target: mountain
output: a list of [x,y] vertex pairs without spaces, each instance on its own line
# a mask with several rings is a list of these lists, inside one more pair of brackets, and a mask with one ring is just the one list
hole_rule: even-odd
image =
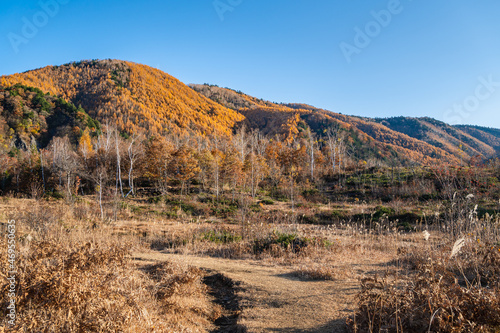
[[[13,75],[0,77],[0,88],[4,94],[3,115],[0,122],[5,138],[11,131],[27,146],[31,134],[39,142],[45,142],[56,133],[68,133],[72,127],[75,133],[84,129],[86,121],[74,116],[85,113],[87,119],[116,124],[121,131],[130,133],[140,131],[150,135],[215,135],[229,137],[242,125],[251,130],[256,129],[269,136],[280,136],[280,140],[291,142],[313,133],[321,143],[332,128],[349,146],[349,155],[356,160],[371,160],[393,165],[398,164],[431,164],[443,162],[457,164],[477,156],[486,159],[496,156],[500,149],[500,130],[469,126],[452,126],[430,118],[416,118],[402,117],[379,119],[344,115],[304,104],[280,104],[267,101],[231,89],[210,85],[186,85],[175,78],[159,70],[144,65],[118,60],[94,60],[70,63],[62,66],[50,66]],[[60,115],[60,104],[64,102],[71,106],[66,113],[67,118],[50,115],[40,101],[42,96],[52,108],[49,113]],[[18,95],[17,111],[12,114],[12,90],[15,86]],[[59,119],[57,124],[50,119]],[[6,105],[11,108],[5,113]]]
[[491,128],[478,126],[464,125],[456,125],[457,128],[475,138],[480,141],[485,143],[490,146],[494,148],[499,155],[500,151],[500,129]]
[[[359,129],[377,141],[420,152],[424,155],[434,157],[439,160],[448,159],[452,156],[460,160],[466,160],[474,157],[489,158],[497,156],[500,152],[500,129],[486,128],[477,126],[463,125],[452,126],[441,121],[427,117],[416,118],[408,117],[376,118],[365,118],[346,116],[327,111],[334,117],[354,125]],[[326,111],[303,104],[287,104],[288,106],[302,109],[306,108],[312,111],[321,112]],[[374,125],[375,123],[382,126]]]
[[[207,85],[190,85],[194,90],[227,107],[238,111],[246,117],[245,122],[249,128],[258,128],[266,134],[279,134],[284,135],[290,140],[298,135],[308,127],[319,136],[324,136],[325,130],[332,127],[337,128],[346,133],[353,153],[360,159],[379,159],[392,163],[410,163],[414,162],[428,164],[444,161],[451,163],[459,163],[465,157],[463,152],[459,151],[459,140],[451,136],[447,137],[450,142],[446,144],[424,139],[425,134],[420,137],[413,136],[410,130],[404,130],[404,126],[390,126],[396,122],[385,122],[378,120],[344,115],[304,104],[278,104],[265,101],[247,95],[239,91]],[[495,153],[493,148],[456,129],[454,135],[470,139],[479,148],[470,150],[464,153],[470,153],[469,157],[478,153],[482,156],[488,157]],[[444,149],[455,144],[457,149]]]
[[235,124],[245,118],[237,112],[220,105],[197,93],[173,77],[159,70],[147,66],[125,61],[110,60],[82,61],[59,66],[50,66],[18,74],[0,77],[0,86],[8,87],[17,84],[34,87],[83,107],[94,118],[100,121],[109,120],[117,125],[121,130],[126,132],[145,131],[151,135],[172,133],[177,134],[188,133],[230,135]]
[[465,155],[469,157],[478,156],[490,157],[495,155],[496,151],[495,147],[491,145],[493,141],[483,140],[478,136],[471,135],[469,131],[464,129],[468,127],[455,127],[434,119],[426,117],[422,118],[395,117],[384,119],[374,119],[379,123],[394,130],[405,134],[413,138],[426,142],[447,152],[456,156],[460,156]]

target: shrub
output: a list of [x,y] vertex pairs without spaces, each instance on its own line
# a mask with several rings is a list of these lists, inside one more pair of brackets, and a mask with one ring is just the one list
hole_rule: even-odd
[[274,203],[274,201],[270,199],[263,199],[259,201],[261,202],[259,203],[261,203],[265,205],[273,205]]
[[376,221],[380,220],[381,217],[385,215],[389,217],[390,216],[394,214],[395,214],[395,210],[391,208],[382,206],[377,206],[374,213],[373,218]]
[[320,203],[325,202],[325,198],[324,196],[318,189],[314,188],[313,189],[309,189],[302,191],[302,196],[308,201],[316,203]]
[[162,200],[162,196],[154,196],[156,197],[152,197],[148,198],[148,203],[153,204],[157,204],[161,202]]
[[297,234],[291,233],[282,233],[274,231],[266,237],[254,240],[253,245],[253,250],[255,254],[260,254],[264,252],[273,248],[273,246],[278,246],[282,249],[289,250],[294,253],[299,253],[303,247],[307,246],[309,239],[299,237]]
[[[475,257],[475,253],[479,254],[475,259],[475,268],[461,267],[455,270],[456,260],[449,261],[443,258],[428,258],[428,252],[420,255],[409,254],[405,261],[412,264],[416,272],[407,276],[397,275],[392,279],[367,278],[362,281],[362,289],[359,295],[359,305],[355,315],[348,319],[348,324],[352,332],[428,332],[498,332],[500,328],[500,294],[498,273],[500,272],[500,258],[499,249],[490,247],[481,254],[470,248],[465,257]],[[466,282],[461,274],[467,275],[469,270],[473,271],[478,279]]]
[[200,203],[190,202],[182,198],[176,197],[165,197],[165,203],[171,207],[175,210],[179,209],[185,213],[192,216],[201,216],[207,214],[208,212],[204,205]]
[[269,195],[274,199],[281,202],[288,202],[290,198],[290,194],[286,191],[278,188],[277,187],[273,187],[270,191]]
[[239,204],[238,200],[233,200],[226,198],[222,197],[217,201],[214,202],[211,208],[212,213],[216,216],[226,218],[234,215],[238,209],[239,205]]
[[[93,243],[76,244],[72,249],[63,246],[59,243],[43,241],[32,244],[29,253],[23,252],[18,259],[16,310],[19,318],[12,331],[21,332],[150,332],[199,331],[200,327],[210,327],[212,321],[220,315],[220,308],[211,304],[206,294],[206,289],[202,282],[203,273],[196,269],[183,267],[166,262],[156,265],[146,266],[142,273],[127,258],[129,254],[125,246],[113,246],[107,247]],[[6,310],[9,301],[8,297],[9,281],[2,281],[0,288],[2,295],[0,305]],[[4,318],[0,325],[0,332],[8,325]],[[4,240],[0,248],[7,248]]]
[[48,195],[53,198],[58,200],[60,199],[64,199],[64,194],[63,194],[59,192],[54,190],[55,191],[49,192],[48,191]]
[[212,231],[206,232],[202,234],[202,239],[207,240],[214,243],[221,244],[225,244],[242,241],[242,237],[240,236],[235,235],[229,232],[224,230],[225,231]]

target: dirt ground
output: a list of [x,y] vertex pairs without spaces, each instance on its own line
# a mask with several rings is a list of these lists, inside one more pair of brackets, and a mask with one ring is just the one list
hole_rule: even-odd
[[[289,268],[281,266],[270,266],[254,260],[235,260],[156,252],[134,253],[134,258],[138,264],[165,261],[177,261],[204,269],[211,273],[221,274],[233,281],[238,304],[240,309],[237,322],[247,328],[249,332],[345,332],[345,325],[346,317],[350,316],[355,306],[355,297],[359,289],[359,281],[355,280],[335,281],[306,281],[294,276]],[[228,328],[219,331],[232,331]]]

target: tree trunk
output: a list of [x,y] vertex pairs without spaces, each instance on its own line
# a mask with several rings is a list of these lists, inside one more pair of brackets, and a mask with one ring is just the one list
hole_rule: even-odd
[[119,151],[118,138],[118,131],[116,131],[116,143],[115,143],[117,158],[117,180],[119,183],[120,188],[121,196],[124,197],[122,180],[121,173],[121,159]]
[[132,172],[133,172],[133,162],[131,159],[130,166],[128,175],[129,177],[129,186],[131,190],[130,190],[133,195],[134,195],[134,188]]
[[254,157],[252,154],[251,159],[251,188],[252,198],[256,199],[255,198],[255,193],[256,195],[255,186],[255,164]]
[[69,172],[67,172],[67,189],[69,197],[71,197],[72,196],[70,183],[71,177],[71,173]]
[[40,151],[41,167],[42,176],[43,186],[43,191],[44,195],[46,191],[46,187],[44,171],[43,154],[43,151]]
[[216,187],[216,197],[218,201],[219,199],[219,170],[218,161],[216,161],[215,179]]
[[100,209],[101,216],[101,220],[104,220],[104,215],[102,201],[102,180],[101,176],[98,177],[100,177],[99,181],[98,198]]

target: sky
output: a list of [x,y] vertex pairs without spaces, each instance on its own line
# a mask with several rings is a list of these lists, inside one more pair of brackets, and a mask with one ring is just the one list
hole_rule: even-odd
[[186,83],[208,83],[240,90],[250,95],[271,101],[305,103],[339,113],[368,117],[428,116],[453,124],[470,124],[500,128],[500,0],[456,0],[452,1],[418,0],[171,0],[118,1],[36,0],[10,1],[0,0],[0,76],[37,68],[88,59],[119,59],[145,64],[162,70]]

